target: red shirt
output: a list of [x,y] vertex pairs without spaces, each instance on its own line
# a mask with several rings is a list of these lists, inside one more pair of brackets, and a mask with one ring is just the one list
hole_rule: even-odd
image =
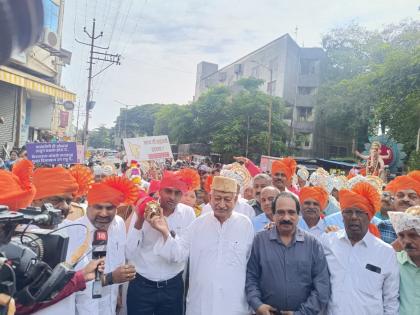
[[86,282],[83,275],[82,271],[77,271],[72,278],[67,284],[57,295],[53,300],[46,302],[39,303],[32,305],[28,306],[24,306],[16,303],[16,315],[24,315],[31,314],[39,310],[43,309],[60,301],[69,296],[75,292],[81,291],[86,288]]

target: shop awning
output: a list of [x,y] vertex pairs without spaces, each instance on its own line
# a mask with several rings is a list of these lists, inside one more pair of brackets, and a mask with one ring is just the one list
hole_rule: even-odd
[[28,89],[36,91],[43,94],[49,95],[55,97],[64,101],[70,101],[75,102],[76,98],[76,94],[66,90],[57,85],[31,75],[5,66],[0,66],[0,81],[1,81]]

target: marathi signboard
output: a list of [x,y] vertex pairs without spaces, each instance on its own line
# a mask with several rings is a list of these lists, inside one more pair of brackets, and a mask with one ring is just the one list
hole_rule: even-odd
[[125,149],[128,161],[133,160],[141,161],[154,160],[163,160],[169,158],[173,158],[173,156],[169,140],[167,135],[163,135],[157,136],[135,138],[131,138],[123,139]]
[[77,149],[76,142],[58,142],[56,143],[31,143],[26,145],[28,155],[28,159],[35,163],[48,164],[72,164],[77,163]]

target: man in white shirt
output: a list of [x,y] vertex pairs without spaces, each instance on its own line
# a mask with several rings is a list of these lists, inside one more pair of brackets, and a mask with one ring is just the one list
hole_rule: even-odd
[[237,200],[237,191],[236,182],[232,179],[216,175],[213,180],[210,201],[213,211],[196,219],[182,237],[173,237],[164,217],[153,217],[150,224],[163,235],[155,246],[156,253],[171,263],[184,263],[189,256],[190,275],[186,315],[218,315],[222,314],[237,315],[247,315],[251,313],[246,301],[245,290],[246,267],[250,254],[254,233],[250,220],[245,216],[233,211],[234,206]]
[[[91,295],[78,302],[77,315],[115,315],[119,298],[119,284],[132,280],[135,276],[135,271],[134,266],[125,264],[125,255],[126,237],[125,224],[122,218],[116,215],[117,206],[121,204],[132,204],[137,200],[138,194],[138,190],[132,182],[127,179],[119,177],[108,177],[101,182],[93,184],[87,196],[88,204],[89,204],[86,215],[74,222],[88,227],[90,234],[90,242],[89,251],[92,247],[92,242],[95,230],[102,230],[107,231],[107,239],[104,275],[102,281],[101,298],[93,299]],[[78,232],[71,229],[69,232],[71,238],[79,240],[79,244],[83,243],[86,234],[85,229],[80,228]],[[90,292],[92,292],[92,286],[90,286]]]
[[322,210],[324,209],[328,203],[328,193],[321,187],[303,187],[300,192],[299,197],[300,204],[302,211],[302,215],[299,219],[298,225],[301,229],[306,231],[312,234],[316,237],[318,237],[325,232],[326,226],[323,219],[321,217]]
[[[140,314],[145,315],[183,315],[183,298],[184,286],[182,275],[186,265],[185,261],[173,263],[158,255],[154,250],[155,243],[161,238],[161,234],[150,226],[149,222],[145,221],[143,214],[134,214],[132,220],[137,223],[129,231],[126,251],[127,259],[135,266],[137,274],[136,279],[129,284],[127,298],[127,305],[128,315]],[[174,235],[182,236],[187,228],[195,220],[195,214],[192,208],[179,202],[183,193],[189,190],[187,179],[182,177],[179,172],[165,172],[160,185],[159,203],[168,222],[170,231]]]
[[343,315],[369,315],[398,314],[399,306],[398,296],[399,288],[399,270],[395,252],[392,247],[371,233],[379,234],[378,230],[369,222],[380,207],[380,195],[369,183],[358,183],[351,190],[341,190],[339,193],[345,229],[334,233],[322,234],[322,241],[330,272],[331,290],[331,295],[327,311],[328,315],[338,314]]
[[252,219],[252,223],[256,234],[257,233],[264,230],[269,223],[273,221],[272,204],[277,195],[281,193],[276,187],[272,186],[266,186],[261,190],[260,197],[260,204],[263,212]]

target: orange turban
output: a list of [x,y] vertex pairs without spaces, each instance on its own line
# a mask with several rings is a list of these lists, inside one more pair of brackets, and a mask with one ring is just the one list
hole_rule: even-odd
[[300,202],[302,205],[306,200],[311,199],[313,199],[319,202],[321,210],[324,210],[328,203],[328,199],[329,197],[327,192],[321,187],[315,186],[313,187],[303,187],[300,192],[299,196]]
[[184,193],[190,190],[194,190],[199,188],[200,183],[200,179],[199,175],[196,170],[188,169],[183,169],[176,172],[166,171],[164,172],[163,177],[160,184],[160,189],[169,188],[173,188],[178,189]]
[[389,191],[395,194],[399,191],[404,190],[412,189],[413,190],[420,196],[420,181],[416,180],[417,175],[415,173],[419,171],[416,171],[409,173],[409,175],[399,176],[397,177],[393,180],[386,186],[385,191]]
[[[339,191],[339,197],[341,209],[342,210],[353,207],[362,210],[367,213],[369,220],[370,221],[376,212],[380,210],[381,204],[380,196],[377,190],[370,184],[366,182],[362,182],[355,184],[351,190],[344,189]],[[370,223],[369,228],[372,234],[379,237],[379,232],[376,226]]]
[[61,167],[56,167],[52,168],[39,168],[35,170],[33,177],[33,182],[36,188],[36,194],[34,200],[42,199],[53,196],[57,196],[66,194],[70,194],[74,195],[79,191],[79,186],[75,178],[71,175],[70,171]]
[[272,163],[271,172],[272,176],[273,175],[279,172],[283,172],[286,176],[289,181],[291,178],[295,173],[297,166],[297,164],[295,160],[291,158],[286,157],[281,160],[277,160]]
[[87,198],[89,206],[96,204],[109,202],[115,206],[122,204],[132,205],[138,200],[139,196],[139,189],[133,182],[126,178],[114,176],[110,176],[101,182],[93,184],[87,195]]
[[12,172],[4,170],[0,170],[0,204],[8,206],[10,210],[15,211],[26,207],[31,204],[36,191],[35,186],[32,184],[31,179],[33,172],[33,163],[28,160],[22,160],[15,163]]
[[78,185],[78,190],[75,194],[76,198],[77,197],[85,196],[88,192],[94,182],[94,176],[90,168],[87,167],[83,165],[78,164],[70,168],[70,173],[76,181]]

